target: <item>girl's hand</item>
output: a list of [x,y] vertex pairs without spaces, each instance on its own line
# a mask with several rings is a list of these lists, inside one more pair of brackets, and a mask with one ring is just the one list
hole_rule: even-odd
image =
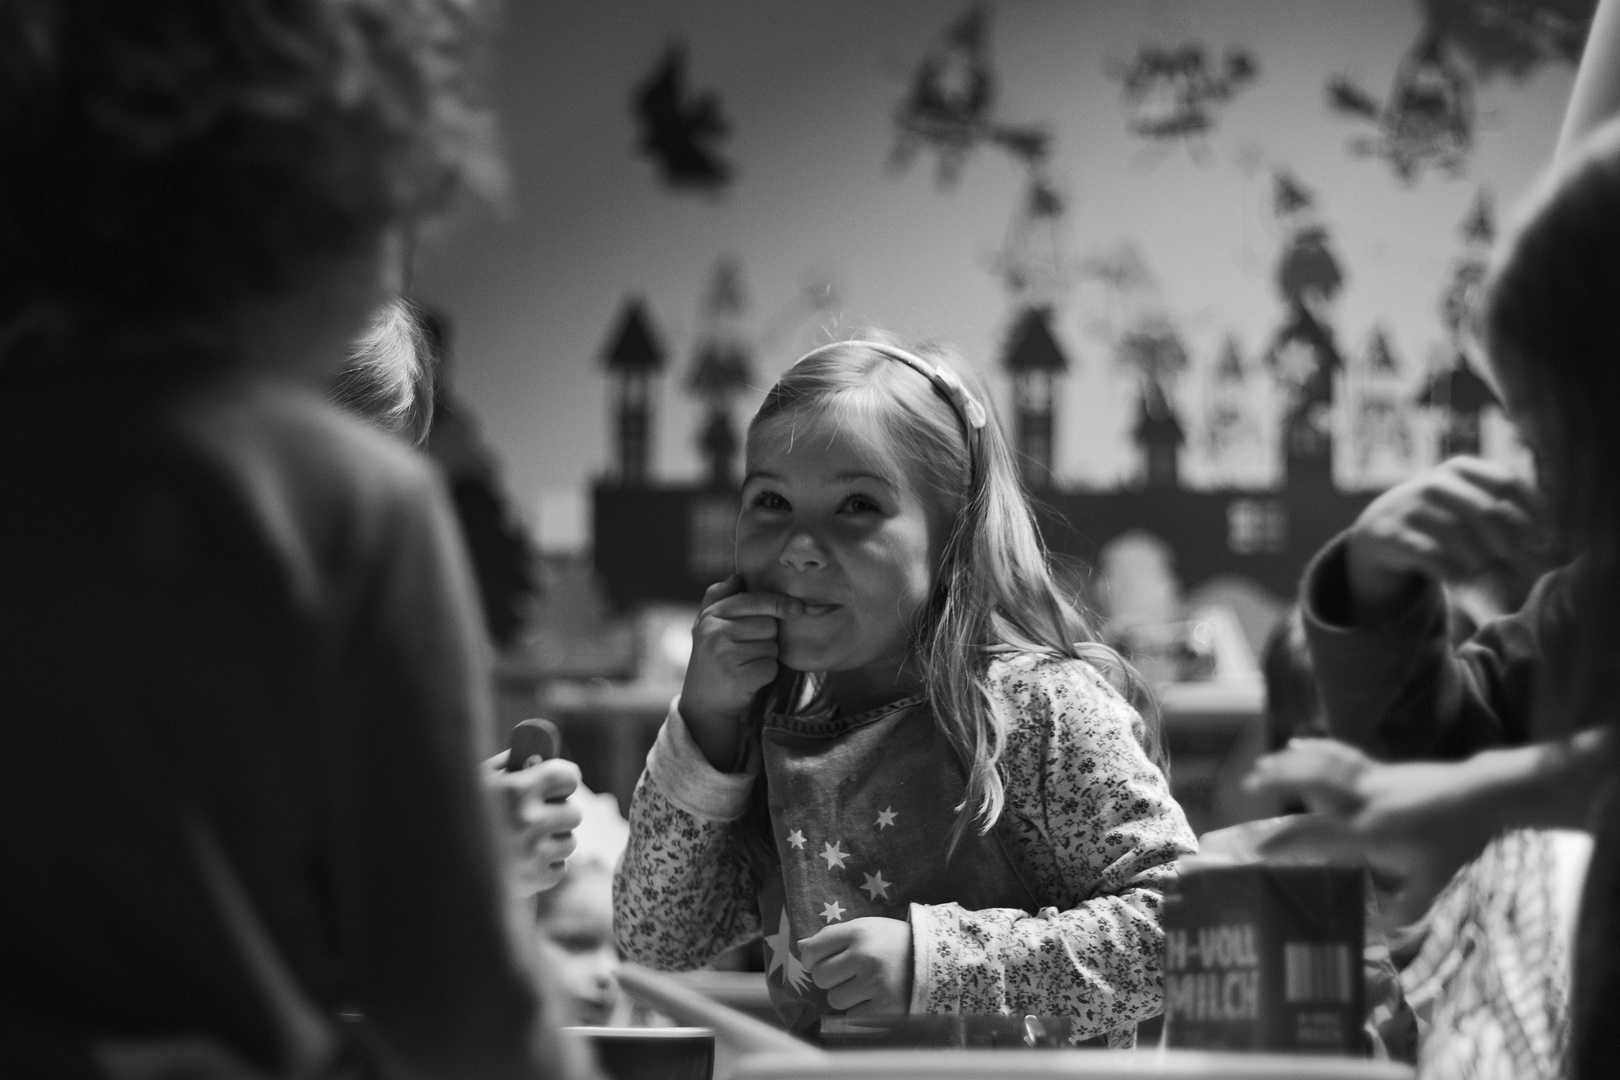
[[693,648],[681,691],[679,712],[708,760],[717,770],[730,771],[734,766],[739,736],[739,722],[756,693],[776,676],[778,619],[802,613],[803,604],[795,598],[773,593],[745,592],[741,575],[734,575],[708,589],[693,629]]
[[909,1011],[912,975],[912,938],[909,924],[901,920],[865,916],[845,923],[834,923],[798,943],[802,961],[815,984],[827,992],[829,1006],[854,1016],[903,1014]]
[[1445,582],[1461,581],[1497,567],[1542,563],[1548,554],[1539,496],[1528,483],[1505,466],[1478,457],[1454,457],[1384,492],[1365,508],[1347,534],[1347,562],[1353,618],[1361,625],[1375,624],[1392,615],[1416,576],[1423,575]]

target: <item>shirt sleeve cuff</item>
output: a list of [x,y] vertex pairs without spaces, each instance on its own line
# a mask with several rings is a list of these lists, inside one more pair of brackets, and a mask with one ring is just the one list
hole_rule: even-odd
[[1301,614],[1305,624],[1314,635],[1343,635],[1370,634],[1400,640],[1422,633],[1438,611],[1444,613],[1444,600],[1438,583],[1425,576],[1412,588],[1396,612],[1378,624],[1358,627],[1351,613],[1346,534],[1342,533],[1326,545],[1308,564],[1299,590]]
[[953,986],[952,969],[935,949],[942,936],[956,929],[955,905],[925,905],[913,903],[909,907],[908,921],[911,927],[912,941],[912,984],[909,1009],[910,1014],[917,1015],[957,1011],[955,1005],[960,999],[960,988]]
[[753,770],[734,773],[721,772],[712,766],[696,743],[678,709],[679,697],[673,701],[647,760],[646,768],[649,778],[671,804],[699,818],[714,821],[733,821],[742,817],[746,810],[756,774]]

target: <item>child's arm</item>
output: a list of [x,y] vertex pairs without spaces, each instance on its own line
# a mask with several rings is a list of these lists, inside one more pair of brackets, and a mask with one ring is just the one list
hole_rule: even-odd
[[801,602],[788,596],[748,591],[740,575],[709,587],[693,629],[693,649],[680,696],[666,720],[632,799],[628,848],[615,877],[615,932],[619,944],[632,959],[659,970],[689,970],[760,933],[756,896],[737,831],[756,777],[739,763],[742,719],[755,695],[777,675],[777,620],[802,610]]
[[617,942],[630,959],[659,970],[691,970],[760,934],[756,895],[737,832],[756,773],[722,773],[712,768],[675,707],[671,709],[633,796],[629,814],[630,837],[614,881],[614,925]]
[[1161,772],[1148,759],[1139,740],[1141,718],[1084,662],[1025,657],[993,667],[989,684],[1009,720],[1009,742],[1002,763],[1009,820],[1044,894],[1038,915],[1015,909],[965,910],[954,904],[911,906],[914,954],[912,1012],[1032,1013],[1073,1018],[1082,1037],[1108,1033],[1127,1045],[1135,1022],[1162,1011],[1160,911],[1163,891],[1173,880],[1173,860],[1196,849],[1196,841]]
[[1389,490],[1368,506],[1351,527],[1313,560],[1301,586],[1302,616],[1324,708],[1335,736],[1391,757],[1459,757],[1488,746],[1521,743],[1531,737],[1529,720],[1537,683],[1568,629],[1566,571],[1542,580],[1519,614],[1488,624],[1471,643],[1452,649],[1441,582],[1463,580],[1499,564],[1532,565],[1545,559],[1539,505],[1534,492],[1502,466],[1475,458],[1454,458]]
[[1277,832],[1263,845],[1263,854],[1286,856],[1305,851],[1319,858],[1346,857],[1369,864],[1380,889],[1380,913],[1393,925],[1409,924],[1421,916],[1462,865],[1474,858],[1492,837],[1509,828],[1588,828],[1593,803],[1612,756],[1610,731],[1587,730],[1564,740],[1482,752],[1462,762],[1382,764],[1333,739],[1295,739],[1286,749],[1261,759],[1246,783],[1254,791],[1301,797],[1314,813]]

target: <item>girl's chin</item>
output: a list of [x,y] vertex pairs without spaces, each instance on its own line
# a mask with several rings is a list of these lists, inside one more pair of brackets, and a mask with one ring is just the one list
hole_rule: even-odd
[[797,640],[785,634],[779,640],[778,661],[784,666],[798,672],[820,672],[828,670],[834,661],[834,651],[830,642],[811,640]]

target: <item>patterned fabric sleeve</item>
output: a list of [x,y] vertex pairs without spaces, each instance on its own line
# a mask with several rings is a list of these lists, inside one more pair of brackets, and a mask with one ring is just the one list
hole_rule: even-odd
[[1142,719],[1084,662],[1024,655],[992,664],[988,688],[1006,713],[1010,733],[1002,764],[1007,799],[1005,812],[1046,905],[1035,916],[1016,909],[965,910],[955,904],[911,906],[914,952],[913,1012],[1028,1013],[1072,1018],[1081,1038],[1107,1033],[1111,1045],[1132,1045],[1136,1021],[1162,1012],[1162,893],[1173,882],[1173,860],[1196,850],[1196,841],[1162,774],[1141,749]]
[[614,927],[618,944],[630,959],[658,970],[694,970],[724,951],[760,935],[756,896],[735,833],[735,822],[744,814],[754,773],[728,774],[714,770],[694,743],[676,708],[672,706],[633,796],[629,813],[630,839],[614,880]]

